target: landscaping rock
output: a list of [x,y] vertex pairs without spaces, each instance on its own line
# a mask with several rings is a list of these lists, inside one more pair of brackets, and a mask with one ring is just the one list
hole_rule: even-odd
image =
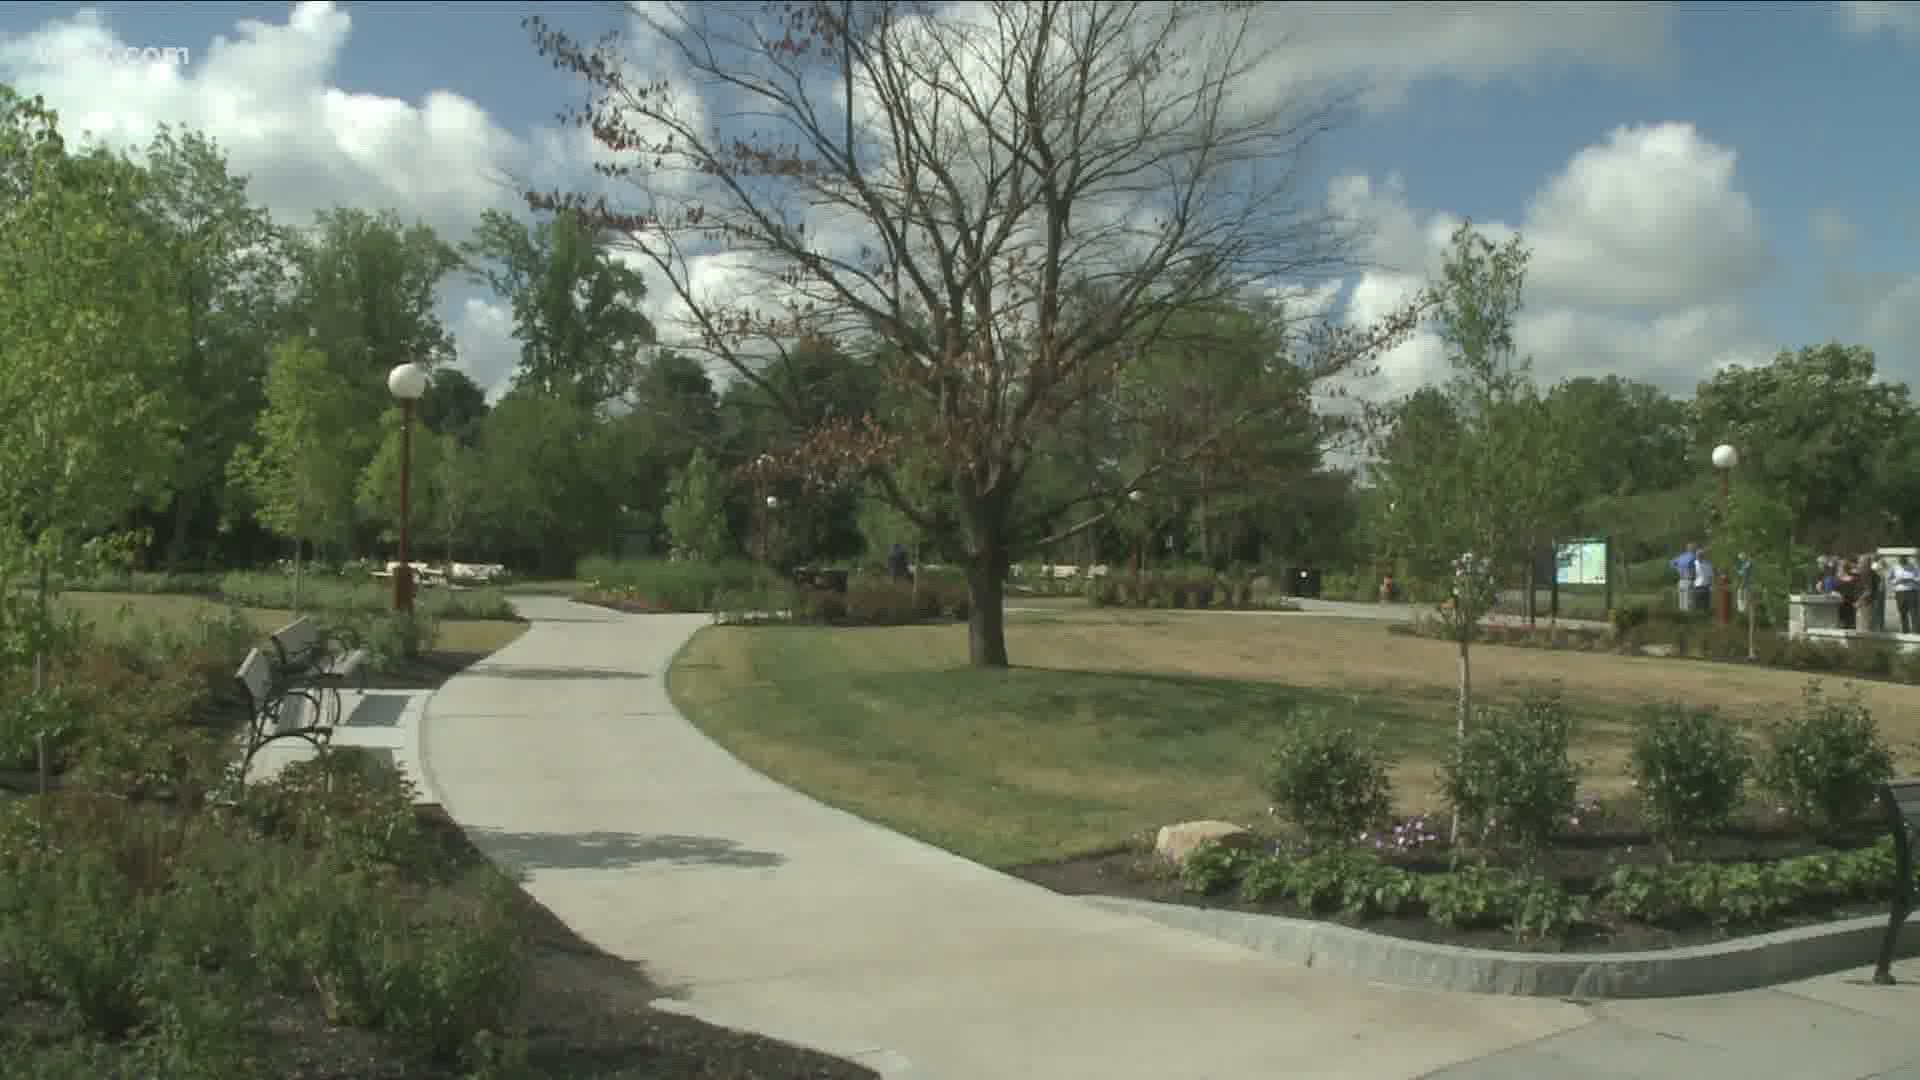
[[1213,820],[1204,820],[1163,826],[1158,832],[1155,845],[1156,854],[1178,865],[1200,847],[1210,843],[1233,847],[1249,847],[1253,841],[1252,833],[1245,828],[1228,822]]
[[1676,646],[1669,644],[1651,644],[1640,647],[1643,655],[1654,657],[1673,657],[1676,653]]

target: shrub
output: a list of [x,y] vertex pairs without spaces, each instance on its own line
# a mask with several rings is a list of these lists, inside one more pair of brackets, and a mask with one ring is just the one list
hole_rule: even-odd
[[1387,759],[1377,744],[1324,709],[1296,709],[1283,728],[1266,777],[1265,789],[1276,807],[1318,845],[1347,842],[1391,814],[1391,793]]
[[453,1061],[471,1048],[480,1032],[502,1034],[521,997],[525,967],[507,885],[492,870],[482,868],[469,884],[476,899],[458,913],[431,921],[404,938],[402,947],[385,954],[381,983],[383,987],[383,1027],[400,1035],[424,1054],[438,1061]]
[[1568,756],[1572,723],[1558,691],[1535,691],[1517,707],[1482,710],[1477,727],[1470,731],[1446,769],[1443,779],[1444,793],[1465,822],[1485,836],[1497,831],[1533,848],[1545,843],[1563,822],[1578,790],[1579,772]]
[[1634,730],[1630,767],[1649,821],[1669,842],[1695,837],[1724,827],[1741,803],[1744,784],[1752,769],[1752,757],[1736,724],[1708,708],[1694,708],[1674,703],[1644,709]]
[[645,601],[663,610],[688,611],[712,611],[720,593],[750,588],[765,574],[752,563],[739,560],[713,562],[655,559],[613,560],[596,556],[581,560],[577,572],[580,580],[590,583],[584,593],[590,596],[596,593]]
[[1211,896],[1225,890],[1241,877],[1254,860],[1253,854],[1245,849],[1214,843],[1206,843],[1192,851],[1180,865],[1178,872],[1179,883],[1186,891]]
[[1634,604],[1614,608],[1607,613],[1607,620],[1614,634],[1618,637],[1624,637],[1648,623],[1651,610],[1645,605]]
[[436,869],[433,854],[419,826],[411,783],[395,770],[356,747],[335,747],[319,757],[288,763],[274,778],[250,786],[241,805],[242,812],[269,835],[292,839],[352,867],[369,870],[387,868]]
[[390,611],[348,618],[345,628],[349,633],[351,642],[367,651],[366,663],[374,671],[392,671],[428,652],[439,635],[439,620],[428,610],[418,607],[411,613]]
[[1763,773],[1763,781],[1796,818],[1830,829],[1856,822],[1874,802],[1877,785],[1893,775],[1892,757],[1867,706],[1856,694],[1839,700],[1827,697],[1817,683],[1808,683],[1800,710],[1770,727],[1770,745]]

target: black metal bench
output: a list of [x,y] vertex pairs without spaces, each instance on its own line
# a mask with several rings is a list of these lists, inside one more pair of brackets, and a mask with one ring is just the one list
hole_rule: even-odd
[[299,738],[324,753],[342,716],[341,690],[354,680],[364,690],[366,653],[348,633],[327,630],[310,617],[303,617],[272,633],[267,650],[251,649],[235,676],[250,700],[251,716],[239,778],[243,783],[255,756],[266,745],[282,738]]
[[1874,977],[1876,983],[1889,986],[1896,981],[1891,973],[1891,965],[1902,926],[1912,910],[1914,898],[1914,870],[1909,832],[1912,825],[1920,822],[1920,777],[1894,779],[1880,786],[1879,797],[1894,842],[1895,864],[1889,925],[1881,947]]

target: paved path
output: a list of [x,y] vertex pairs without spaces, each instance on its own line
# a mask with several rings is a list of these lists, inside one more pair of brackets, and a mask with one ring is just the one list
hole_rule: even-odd
[[485,852],[527,873],[528,890],[596,945],[645,965],[692,1015],[838,1053],[905,1080],[1270,1080],[1277,1077],[1408,1078],[1793,1076],[1798,1080],[1862,1077],[1920,1059],[1920,1036],[1874,1016],[1912,1016],[1920,988],[1883,991],[1827,980],[1804,990],[1591,1009],[1557,1001],[1446,994],[1382,986],[1317,971],[1055,895],[816,803],[750,770],[694,730],[669,703],[662,680],[670,659],[705,616],[626,616],[549,597],[516,601],[534,624],[524,637],[448,683],[428,704],[420,737],[429,781]]
[[[361,747],[402,773],[415,785],[417,802],[430,803],[438,799],[426,782],[418,742],[419,720],[428,697],[426,691],[412,690],[342,691],[342,722],[332,735],[333,747]],[[249,771],[249,780],[268,779],[293,761],[311,759],[317,752],[303,740],[289,738],[270,743],[258,752]]]

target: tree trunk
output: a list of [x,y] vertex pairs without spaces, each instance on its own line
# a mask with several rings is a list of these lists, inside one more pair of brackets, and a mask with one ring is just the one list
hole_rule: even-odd
[[201,500],[200,493],[196,488],[176,493],[173,509],[173,518],[164,562],[165,570],[177,573],[185,562],[194,519],[197,515]]
[[976,496],[967,500],[967,579],[970,597],[969,634],[969,664],[975,667],[1009,667],[1004,624],[1004,587],[1009,564],[1007,542],[1007,507],[1005,498],[996,493],[983,498]]
[[1006,562],[1004,555],[994,556],[976,556],[970,559],[967,572],[971,608],[968,628],[969,662],[972,667],[1010,667],[1005,635],[1004,616],[1004,585]]
[[[1472,624],[1462,624],[1457,643],[1457,685],[1458,689],[1455,754],[1463,749],[1472,708],[1472,683],[1470,653],[1470,638],[1473,628]],[[1460,816],[1456,808],[1451,819],[1449,843],[1457,843],[1459,834]]]
[[302,560],[304,548],[304,539],[296,536],[296,546],[294,560],[293,606],[295,615],[299,615],[302,605]]

